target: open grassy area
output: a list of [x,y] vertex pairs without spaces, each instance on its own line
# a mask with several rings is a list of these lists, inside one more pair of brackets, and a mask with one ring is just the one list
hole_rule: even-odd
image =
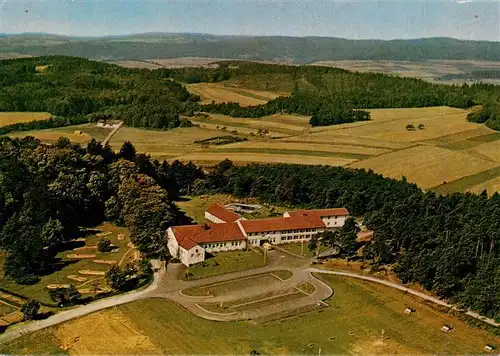
[[106,137],[110,131],[109,129],[99,128],[92,124],[84,124],[80,125],[75,125],[50,129],[16,132],[11,133],[7,136],[14,137],[18,137],[20,138],[28,136],[32,136],[40,140],[45,143],[54,143],[61,137],[65,137],[75,143],[82,144],[86,144],[93,138],[99,141]]
[[[49,295],[47,286],[53,284],[74,284],[80,291],[91,287],[92,280],[98,280],[100,288],[106,288],[106,283],[102,275],[91,275],[79,273],[88,270],[104,273],[112,266],[108,264],[97,263],[93,260],[115,261],[117,265],[125,255],[124,261],[131,257],[130,249],[127,245],[130,241],[128,230],[111,224],[106,223],[99,226],[86,237],[84,242],[76,242],[65,251],[60,252],[57,256],[59,260],[53,267],[53,271],[49,274],[43,275],[38,283],[31,285],[19,285],[9,278],[3,277],[0,281],[0,287],[15,294],[21,295],[27,298],[37,299],[41,302],[49,304],[54,304]],[[119,249],[115,252],[102,253],[93,248],[101,238],[97,233],[110,233],[105,236]],[[85,255],[95,255],[95,257],[81,259],[79,258],[69,258],[70,254]],[[68,278],[68,276],[74,276],[86,278],[80,281]],[[118,239],[118,234],[123,234],[123,240]],[[90,293],[84,296],[91,296],[94,294]]]
[[188,267],[182,275],[182,278],[192,280],[239,271],[265,266],[264,257],[251,250],[246,251],[241,251],[221,252],[217,253],[214,257],[206,259],[204,262]]
[[279,273],[281,271],[274,271],[268,273],[258,274],[243,278],[237,279],[206,285],[189,288],[182,291],[183,294],[191,296],[213,296],[215,297],[225,295],[232,292],[243,291],[250,288],[264,288],[269,285],[283,282],[274,275],[274,272]]
[[244,106],[248,106],[264,104],[268,101],[277,97],[279,94],[268,91],[261,91],[248,89],[246,90],[235,88],[227,87],[219,83],[199,83],[195,84],[188,84],[187,89],[191,92],[200,95],[202,104],[209,104],[213,101],[217,103],[226,102],[237,102]]
[[[161,354],[247,354],[254,349],[263,354],[318,354],[318,349],[322,348],[322,354],[473,354],[482,353],[485,344],[499,345],[500,340],[485,331],[474,328],[450,315],[441,313],[422,303],[414,297],[381,285],[328,275],[325,279],[333,288],[336,294],[328,301],[331,307],[278,321],[257,325],[246,322],[214,322],[198,318],[169,301],[155,298],[131,303],[102,311],[21,338],[0,347],[0,353],[28,353],[55,352],[61,344],[72,354],[101,354],[105,353],[126,354],[154,353]],[[451,333],[443,333],[440,329],[443,324],[453,325]],[[407,306],[417,311],[408,316],[403,313]],[[381,338],[381,330],[385,330],[383,342]]]
[[14,124],[19,123],[34,121],[45,120],[51,117],[51,114],[43,112],[0,112],[0,127]]
[[[312,251],[308,248],[308,243],[306,240],[303,244],[303,248],[301,243],[286,243],[279,245],[279,247],[293,254],[306,257],[314,257],[316,254],[316,250]],[[325,251],[329,248],[325,246],[321,246],[320,249],[320,253]]]

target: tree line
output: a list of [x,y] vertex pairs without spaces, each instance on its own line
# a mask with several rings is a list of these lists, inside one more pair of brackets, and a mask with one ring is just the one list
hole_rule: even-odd
[[[493,318],[500,319],[500,219],[500,194],[496,193],[490,198],[485,194],[457,193],[446,196],[439,196],[432,192],[424,192],[415,185],[403,180],[388,179],[371,171],[338,167],[287,165],[283,164],[267,165],[254,164],[242,167],[233,166],[230,161],[223,161],[206,178],[195,183],[197,193],[202,194],[213,192],[233,194],[238,197],[256,197],[262,202],[305,208],[347,207],[352,216],[363,216],[366,226],[375,232],[373,238],[363,249],[362,258],[372,264],[374,270],[385,265],[390,265],[403,283],[418,282],[425,288],[440,296]],[[327,237],[334,241],[346,241],[345,237],[339,236]]]

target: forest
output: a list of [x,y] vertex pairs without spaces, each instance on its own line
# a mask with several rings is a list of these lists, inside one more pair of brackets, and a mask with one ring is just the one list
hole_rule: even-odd
[[[88,117],[88,121],[97,120],[99,116],[120,118],[126,125],[134,127],[148,127],[160,129],[177,127],[182,124],[178,114],[192,112],[197,97],[190,94],[183,85],[171,80],[159,78],[147,70],[134,70],[104,63],[77,58],[63,57],[40,57],[32,58],[0,61],[0,111],[19,111],[48,112],[57,117]],[[31,123],[36,126],[41,123]]]
[[[369,120],[371,115],[363,109],[439,106],[444,105],[460,108],[466,108],[491,101],[494,96],[498,96],[498,88],[492,85],[479,84],[456,86],[431,84],[418,79],[394,77],[382,74],[350,72],[342,69],[316,66],[291,66],[232,61],[220,62],[218,68],[184,68],[151,70],[141,69],[129,69],[106,63],[68,57],[41,57],[0,61],[0,111],[38,111],[51,113],[54,117],[46,122],[35,122],[13,125],[2,129],[2,133],[18,130],[48,128],[103,119],[120,119],[128,126],[161,129],[190,126],[188,118],[198,111],[220,113],[238,117],[257,117],[284,112],[311,116],[311,126],[321,126]],[[183,83],[216,82],[225,80],[263,85],[265,89],[291,93],[258,106],[242,107],[237,103],[199,105],[200,96],[189,93]]]
[[1,137],[0,145],[0,249],[6,253],[4,267],[5,275],[19,283],[35,283],[41,275],[48,273],[57,265],[56,253],[63,250],[69,241],[80,236],[86,227],[92,227],[104,221],[112,221],[129,229],[132,241],[147,258],[169,258],[165,242],[165,231],[171,225],[187,224],[191,221],[175,207],[172,200],[190,190],[192,182],[203,177],[202,171],[192,164],[172,163],[152,161],[145,154],[136,154],[134,146],[127,142],[118,153],[114,153],[109,146],[104,146],[93,140],[84,148],[72,144],[63,137],[55,145],[44,145],[31,137],[20,140]]
[[500,320],[500,207],[500,194],[496,193],[489,199],[486,192],[480,195],[457,193],[446,196],[439,196],[432,192],[424,192],[414,184],[409,184],[404,177],[401,181],[385,178],[371,171],[329,166],[265,165],[233,166],[229,160],[218,165],[205,179],[195,182],[195,193],[204,194],[213,192],[233,194],[237,197],[256,197],[260,202],[303,208],[319,208],[346,207],[353,216],[363,216],[366,226],[374,232],[374,237],[362,250],[362,259],[371,264],[374,271],[386,265],[392,265],[394,271],[403,283],[418,282],[426,289],[463,306],[470,308],[490,317]]

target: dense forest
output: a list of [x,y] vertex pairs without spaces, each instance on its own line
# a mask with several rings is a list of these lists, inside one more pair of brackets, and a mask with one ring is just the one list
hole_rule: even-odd
[[484,123],[490,128],[495,130],[500,131],[500,94],[497,98],[493,97],[484,104],[480,109],[469,114],[467,118],[470,122]]
[[458,79],[471,80],[476,81],[484,79],[500,79],[500,69],[485,69],[483,70],[474,70],[470,72],[466,73],[447,74],[441,77],[440,80],[449,80]]
[[0,36],[0,51],[5,53],[14,52],[38,56],[43,55],[62,55],[104,60],[118,60],[191,57],[220,58],[251,60],[280,61],[305,64],[325,60],[394,60],[417,61],[433,59],[455,59],[500,60],[500,43],[490,41],[468,41],[449,38],[434,38],[403,40],[353,40],[341,38],[315,37],[247,36],[220,36],[204,34],[186,34],[152,33],[125,36],[118,36],[95,38],[68,37],[44,34],[27,34]]
[[372,241],[363,248],[362,258],[371,263],[374,270],[384,265],[391,265],[398,276],[405,283],[416,282],[440,296],[500,320],[500,219],[500,194],[496,193],[490,198],[484,193],[480,195],[456,193],[448,196],[438,196],[432,192],[424,192],[415,185],[409,183],[404,179],[400,181],[385,178],[370,171],[350,169],[340,167],[283,165],[252,165],[241,167],[232,166],[231,161],[224,161],[203,180],[198,180],[195,185],[197,193],[217,192],[233,194],[238,197],[256,197],[262,202],[307,208],[347,207],[353,216],[364,216],[364,223],[375,232]]
[[3,137],[0,142],[0,249],[6,252],[4,267],[6,276],[14,279],[19,283],[32,283],[57,265],[56,254],[65,248],[67,242],[81,235],[83,229],[94,226],[105,220],[126,226],[130,230],[131,240],[147,258],[169,258],[165,243],[165,231],[171,225],[191,223],[176,207],[172,202],[179,194],[188,192],[195,180],[203,177],[203,172],[192,164],[172,163],[152,161],[143,154],[136,154],[134,147],[129,143],[125,143],[119,153],[115,154],[110,148],[93,141],[85,148],[72,144],[62,137],[55,145],[43,145],[38,141],[29,137],[22,140]]
[[42,57],[13,60],[0,61],[0,111],[29,111],[48,112],[55,116],[64,117],[86,117],[90,120],[97,120],[100,116],[121,118],[126,125],[136,127],[149,127],[159,129],[176,127],[182,124],[178,114],[192,112],[197,97],[190,94],[184,86],[172,80],[160,78],[149,71],[128,69],[113,65],[78,58],[60,57]]

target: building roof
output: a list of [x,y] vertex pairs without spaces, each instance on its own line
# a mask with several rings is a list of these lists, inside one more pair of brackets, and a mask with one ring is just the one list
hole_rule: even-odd
[[242,232],[236,223],[226,223],[222,224],[191,225],[171,227],[178,244],[187,250],[199,244],[204,243],[222,242],[242,240],[246,240]]
[[223,221],[228,223],[236,221],[242,217],[238,214],[230,210],[219,204],[215,203],[214,202],[207,210],[207,212],[218,218]]
[[247,233],[261,232],[276,231],[293,230],[311,228],[320,228],[325,227],[325,225],[319,216],[308,216],[298,215],[291,218],[276,218],[266,219],[244,220],[240,221],[243,228]]
[[328,209],[306,210],[299,210],[287,212],[289,213],[291,217],[302,216],[317,216],[321,218],[322,217],[337,216],[348,216],[349,214],[348,210],[344,208],[330,208],[332,209]]

